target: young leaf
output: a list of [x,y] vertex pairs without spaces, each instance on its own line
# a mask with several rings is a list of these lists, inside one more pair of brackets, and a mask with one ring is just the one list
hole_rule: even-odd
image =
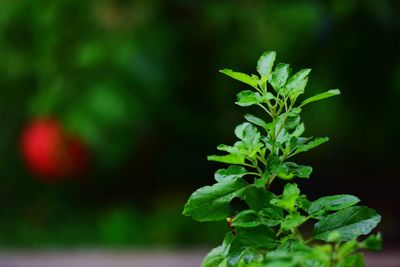
[[300,106],[301,107],[310,103],[313,102],[328,98],[334,96],[339,95],[341,90],[335,89],[322,93],[318,94],[307,99],[302,102]]
[[259,211],[264,208],[269,207],[271,207],[270,203],[269,203],[271,199],[275,197],[276,196],[269,191],[262,188],[258,188],[254,186],[251,185],[246,188],[245,193],[243,197],[243,199],[250,208],[255,211]]
[[300,178],[309,178],[313,170],[314,169],[310,166],[301,165],[297,165],[297,167],[295,169],[295,175]]
[[337,267],[365,267],[365,263],[363,254],[359,253],[352,255],[345,258],[344,260],[337,264]]
[[291,72],[291,68],[290,68],[289,64],[279,63],[275,68],[271,76],[270,83],[275,90],[277,92],[278,92],[283,88],[286,83],[289,76]]
[[257,153],[264,145],[260,140],[261,135],[257,128],[252,124],[245,122],[245,123],[238,125],[235,130],[235,134],[238,138],[242,140],[242,141],[237,142],[234,144],[234,148],[236,148],[239,154],[243,155],[247,158],[254,158]]
[[240,154],[240,149],[236,148],[238,147],[232,146],[234,147],[222,144],[218,146],[217,147],[218,150],[227,152],[231,154]]
[[250,125],[251,127],[251,124],[247,122],[245,122],[237,126],[236,127],[234,131],[235,135],[235,136],[241,140],[245,139],[244,138],[244,132],[245,128],[249,127]]
[[294,184],[289,183],[285,185],[283,194],[282,199],[272,199],[270,202],[271,204],[282,208],[289,211],[293,211],[294,210],[297,198],[300,196],[300,191],[297,186],[298,185]]
[[247,114],[244,116],[246,120],[254,124],[263,128],[267,131],[269,131],[272,127],[272,123],[267,123],[263,120],[251,114]]
[[292,134],[292,136],[297,137],[299,137],[304,133],[305,129],[304,123],[300,123],[296,128]]
[[276,246],[275,235],[270,229],[264,226],[260,226],[252,228],[237,228],[237,234],[233,240],[230,247],[227,258],[228,258],[227,265],[229,267],[237,266],[240,260],[251,250],[251,258],[261,255],[263,251],[272,249]]
[[279,169],[278,176],[279,177],[285,180],[287,180],[295,177],[304,178],[309,178],[313,170],[311,166],[299,165],[293,162],[286,162],[282,163]]
[[262,98],[260,94],[257,92],[252,91],[248,90],[244,90],[246,91],[242,91],[237,94],[237,102],[234,102],[238,105],[244,107],[253,105],[258,104],[262,102]]
[[255,180],[254,185],[258,188],[264,188],[266,184],[270,178],[271,177],[271,173],[269,171],[265,171],[261,178]]
[[284,219],[281,225],[281,228],[284,230],[289,230],[293,228],[295,228],[299,226],[306,221],[306,217],[303,216],[299,214],[290,214]]
[[230,164],[243,164],[245,160],[244,156],[237,154],[230,154],[228,155],[220,155],[222,156],[216,155],[211,155],[206,158],[210,161],[213,161],[225,163]]
[[274,174],[278,174],[280,171],[281,173],[281,167],[282,163],[279,157],[279,156],[276,155],[271,153],[267,158],[266,163],[266,169],[268,172],[269,173]]
[[359,244],[360,248],[377,251],[380,251],[382,248],[382,238],[380,232],[379,234],[370,236],[362,242]]
[[278,210],[275,208],[265,208],[259,211],[259,217],[261,220],[262,224],[263,224],[270,227],[273,226],[279,225],[280,224],[282,219],[283,219],[283,214],[282,210]]
[[360,199],[352,195],[346,195],[342,194],[344,195],[339,195],[323,197],[311,203],[311,204],[308,210],[309,214],[312,214],[325,211],[335,211],[350,207],[360,202]]
[[226,169],[220,169],[216,172],[214,176],[215,180],[219,182],[224,180],[225,181],[234,180],[232,179],[240,178],[247,174],[248,172],[245,168],[240,166],[233,165],[231,166],[230,166]]
[[221,264],[225,261],[229,251],[230,245],[233,239],[233,234],[230,232],[226,234],[222,245],[217,247],[210,251],[204,259],[202,263],[201,267],[222,267],[224,266],[219,264]]
[[252,210],[246,210],[237,214],[234,218],[232,224],[232,226],[237,227],[241,227],[245,228],[254,227],[261,225],[261,221],[259,217],[258,218],[258,213]]
[[298,207],[304,211],[308,212],[309,208],[311,204],[312,203],[308,200],[306,195],[302,195],[297,199],[297,203]]
[[237,179],[235,180],[219,182],[211,186],[206,186],[199,189],[192,194],[184,208],[183,214],[187,216],[192,216],[194,220],[201,221],[217,221],[226,219],[229,215],[229,203],[236,197],[240,197],[247,185],[247,183],[241,179]]
[[311,138],[307,138],[295,136],[294,135],[293,133],[292,136],[286,144],[286,145],[290,151],[295,150],[300,147],[307,143]]
[[246,74],[240,72],[236,72],[229,69],[224,69],[219,71],[222,73],[232,78],[247,84],[255,88],[257,88],[258,81],[258,77],[256,76],[250,76]]
[[260,75],[263,76],[269,77],[270,74],[276,57],[276,52],[272,51],[267,51],[262,54],[257,63],[257,70]]
[[311,69],[303,69],[296,73],[290,78],[285,87],[284,94],[287,95],[291,96],[291,98],[297,98],[297,96],[303,93],[308,80],[307,76],[311,71]]
[[218,267],[226,258],[225,254],[224,256],[224,251],[222,246],[218,246],[210,251],[203,260],[201,267]]
[[367,207],[359,206],[351,207],[339,211],[333,214],[327,216],[318,222],[314,226],[313,235],[313,239],[327,241],[330,234],[334,232],[339,233],[338,241],[347,241],[369,233],[373,230],[380,221],[381,217],[376,211]]
[[343,258],[351,254],[358,248],[358,244],[357,240],[353,239],[353,240],[348,241],[343,244],[337,251],[337,254],[339,258]]
[[249,149],[255,148],[259,142],[261,134],[255,126],[251,124],[248,124],[243,130],[242,135],[243,139],[242,139],[245,144],[250,146]]
[[305,144],[301,145],[296,149],[295,154],[303,152],[305,152],[314,148],[330,140],[329,139],[328,137],[320,137],[322,138],[317,138]]

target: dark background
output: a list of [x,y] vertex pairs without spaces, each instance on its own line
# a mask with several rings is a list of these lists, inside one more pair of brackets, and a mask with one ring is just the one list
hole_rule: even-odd
[[[188,246],[213,244],[223,236],[224,224],[195,223],[181,215],[182,207],[192,190],[213,182],[213,172],[222,165],[206,161],[206,155],[214,154],[217,144],[234,142],[233,130],[247,110],[234,105],[235,95],[244,86],[219,74],[218,70],[226,67],[254,74],[256,61],[264,50],[277,50],[277,62],[289,62],[295,70],[307,67],[313,68],[308,86],[308,95],[334,88],[341,88],[342,96],[309,106],[304,115],[308,136],[330,136],[332,141],[300,157],[298,161],[313,165],[312,180],[300,181],[301,187],[312,199],[327,194],[347,193],[359,196],[365,204],[378,210],[384,216],[380,228],[388,247],[396,244],[400,238],[398,229],[400,194],[399,156],[400,44],[400,2],[384,0],[324,1],[216,1],[206,0],[176,1],[146,0],[138,1],[18,0],[0,0],[0,246],[7,248],[15,247],[138,246]],[[28,122],[40,116],[50,116],[59,120],[65,128],[81,137],[90,149],[92,160],[88,173],[79,179],[61,182],[44,182],[30,173],[21,159],[19,145],[21,133]]]

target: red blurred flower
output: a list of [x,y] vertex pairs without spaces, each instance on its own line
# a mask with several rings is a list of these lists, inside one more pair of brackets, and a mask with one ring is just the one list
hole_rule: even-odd
[[83,142],[77,137],[72,135],[68,135],[61,126],[58,121],[52,118],[37,118],[30,122],[22,132],[21,141],[21,152],[26,165],[31,172],[40,178],[49,181],[58,181],[81,174],[87,169],[89,158],[88,150]]

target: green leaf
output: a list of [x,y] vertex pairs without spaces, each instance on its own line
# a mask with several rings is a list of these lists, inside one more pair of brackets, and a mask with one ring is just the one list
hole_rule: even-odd
[[234,218],[232,224],[232,226],[237,227],[241,227],[245,228],[254,227],[261,225],[261,221],[259,217],[258,218],[258,213],[252,210],[246,210],[237,214]]
[[258,188],[264,188],[266,184],[270,178],[271,177],[271,173],[268,171],[266,171],[264,172],[262,177],[255,180],[254,185]]
[[226,263],[224,266],[224,263],[230,247],[230,245],[233,239],[233,234],[230,232],[226,234],[222,245],[211,250],[204,259],[202,263],[201,267],[226,267]]
[[250,145],[250,150],[255,148],[259,142],[261,134],[255,126],[251,124],[247,124],[246,128],[245,126],[242,133],[242,135],[243,139],[242,139],[245,144]]
[[285,129],[286,129],[290,130],[295,128],[300,124],[301,120],[300,116],[297,114],[295,115],[289,116],[287,117],[284,125]]
[[298,266],[297,263],[291,260],[292,261],[276,261],[268,263],[262,266],[265,267],[291,267]]
[[249,127],[250,125],[251,127],[251,124],[247,122],[245,122],[235,127],[235,131],[234,129],[235,136],[241,140],[245,139],[244,138],[244,132],[245,128]]
[[258,77],[256,76],[250,76],[246,74],[240,72],[236,72],[229,69],[224,69],[219,71],[222,73],[232,78],[247,84],[255,88],[257,88],[258,81]]
[[327,216],[314,225],[313,236],[314,239],[327,241],[330,234],[336,232],[340,234],[339,241],[347,241],[369,233],[375,228],[380,221],[381,217],[376,211],[367,207],[359,206],[351,207],[339,211],[333,214]]
[[337,264],[337,267],[365,267],[365,264],[364,255],[360,253],[359,253],[352,255],[345,258],[344,260]]
[[236,266],[243,257],[251,252],[251,259],[266,252],[263,251],[274,248],[276,245],[275,237],[275,233],[270,229],[264,226],[260,226],[252,228],[237,228],[237,234],[231,244],[228,255],[228,267],[232,266]]
[[274,226],[279,225],[281,221],[283,218],[283,214],[282,210],[278,210],[275,208],[265,208],[259,211],[259,216],[261,220],[262,224],[263,224],[270,227]]
[[287,144],[288,148],[290,151],[295,150],[300,147],[305,145],[311,138],[307,138],[295,136],[294,135],[293,133],[292,136],[289,140]]
[[253,262],[245,263],[239,262],[241,263],[237,266],[240,267],[266,267],[264,266],[266,265],[261,262]]
[[377,251],[380,251],[382,248],[382,237],[380,233],[379,234],[370,236],[362,242],[359,244],[360,248]]
[[283,195],[281,199],[272,199],[270,202],[271,204],[282,208],[289,211],[293,211],[295,208],[296,201],[300,195],[300,191],[295,183],[289,183],[285,185]]
[[311,204],[312,203],[308,200],[306,195],[302,195],[297,199],[297,203],[298,207],[307,212],[308,212],[309,208]]
[[244,90],[246,91],[242,91],[237,94],[237,102],[235,102],[237,105],[242,106],[244,107],[249,106],[256,104],[258,104],[262,102],[262,98],[260,94],[257,92],[252,91],[248,90]]
[[328,137],[320,137],[322,138],[317,138],[305,144],[301,145],[296,149],[295,154],[308,151],[330,140],[329,139]]
[[315,95],[305,100],[301,103],[300,107],[308,104],[312,102],[313,102],[325,99],[330,97],[335,96],[340,94],[340,90],[336,89],[334,89],[326,92]]
[[274,51],[267,51],[262,54],[257,63],[257,70],[260,75],[263,76],[267,77],[266,81],[267,80],[271,73],[272,68],[276,57],[276,52]]
[[292,134],[292,136],[297,137],[299,137],[304,133],[305,129],[304,123],[300,123],[296,128]]
[[306,217],[299,214],[291,214],[287,216],[286,216],[284,220],[281,225],[281,228],[284,230],[289,230],[295,228],[299,226],[306,221]]
[[266,163],[266,170],[271,174],[278,174],[280,171],[281,173],[281,167],[282,163],[279,157],[279,156],[276,155],[271,153],[267,158]]
[[277,92],[278,92],[283,88],[286,83],[291,72],[291,68],[290,68],[289,64],[279,63],[275,68],[272,74],[270,81],[270,83],[275,90]]
[[218,150],[227,152],[231,154],[240,154],[240,150],[236,147],[229,146],[227,145],[222,144],[217,147]]
[[357,240],[353,239],[353,240],[348,241],[341,245],[337,251],[337,254],[339,258],[343,258],[351,254],[356,250],[358,249],[358,244]]
[[240,153],[238,154],[242,154],[249,158],[253,158],[256,154],[264,145],[264,144],[260,142],[260,137],[261,135],[257,128],[257,127],[250,123],[246,122],[239,125],[235,128],[235,134],[238,138],[242,140],[242,142],[236,142],[235,144],[235,148],[237,148]]
[[251,114],[247,114],[244,116],[246,120],[254,124],[263,128],[267,131],[269,131],[272,127],[272,123],[267,123],[263,120]]
[[313,170],[314,169],[310,166],[301,165],[297,165],[297,167],[295,169],[295,175],[300,178],[309,178]]
[[192,194],[185,206],[183,214],[187,216],[192,216],[194,220],[201,221],[217,221],[226,219],[230,215],[229,204],[234,197],[240,197],[248,184],[240,178],[235,180],[227,181],[223,181],[210,186],[206,186],[199,189]]
[[360,199],[352,195],[348,195],[342,194],[344,195],[339,195],[323,197],[311,203],[311,204],[308,210],[309,214],[312,214],[320,212],[329,211],[335,211],[350,207],[360,202]]
[[206,256],[203,261],[201,265],[201,267],[218,267],[226,258],[227,257],[223,255],[223,247],[221,246],[219,246],[210,251]]
[[269,207],[271,207],[270,202],[271,199],[275,197],[275,195],[269,191],[262,188],[259,188],[251,185],[246,188],[245,194],[244,192],[243,197],[243,199],[250,208],[255,211],[259,211],[264,208]]
[[243,164],[245,160],[244,156],[236,154],[230,154],[228,155],[221,155],[223,156],[217,155],[211,155],[206,158],[210,161],[213,161],[225,163],[230,164]]
[[224,180],[225,181],[233,180],[237,178],[241,178],[247,174],[248,172],[245,168],[240,166],[233,165],[231,166],[230,166],[226,169],[220,169],[216,172],[214,176],[215,180],[219,182]]
[[303,93],[307,83],[308,79],[307,77],[311,70],[312,69],[302,69],[296,73],[290,78],[285,87],[284,94],[290,96],[292,100],[293,99],[296,99],[298,95],[302,94]]
[[313,170],[311,166],[299,165],[295,163],[291,162],[283,162],[279,168],[278,177],[283,179],[286,180],[296,177],[303,178],[309,178]]

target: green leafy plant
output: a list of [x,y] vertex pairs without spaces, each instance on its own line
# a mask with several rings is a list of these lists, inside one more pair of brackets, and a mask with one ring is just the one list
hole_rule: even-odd
[[[216,148],[226,154],[209,156],[208,160],[229,164],[228,168],[216,170],[215,177],[216,183],[199,189],[192,194],[184,208],[183,214],[201,222],[226,220],[229,228],[222,244],[211,251],[202,262],[202,267],[293,267],[297,266],[312,267],[336,267],[364,266],[364,255],[358,252],[361,249],[379,250],[381,246],[381,235],[372,235],[362,241],[357,240],[360,236],[367,235],[377,226],[381,218],[377,212],[370,208],[358,205],[360,199],[351,195],[338,195],[322,197],[313,201],[309,200],[292,180],[296,178],[308,179],[312,172],[312,167],[296,163],[291,161],[294,156],[312,149],[328,141],[327,137],[316,138],[303,136],[305,128],[300,115],[305,105],[341,94],[338,88],[312,96],[300,102],[298,98],[304,93],[311,69],[302,69],[292,75],[289,64],[278,63],[273,69],[276,52],[265,52],[259,59],[257,65],[258,75],[249,75],[227,69],[221,70],[222,73],[248,85],[253,89],[238,92],[236,104],[243,107],[257,106],[267,113],[268,121],[251,114],[244,115],[246,121],[235,128],[235,135],[239,140],[232,145],[221,145]],[[284,188],[275,192],[271,192],[271,185],[277,178],[286,181]],[[312,226],[312,233],[303,230],[306,225]]]

